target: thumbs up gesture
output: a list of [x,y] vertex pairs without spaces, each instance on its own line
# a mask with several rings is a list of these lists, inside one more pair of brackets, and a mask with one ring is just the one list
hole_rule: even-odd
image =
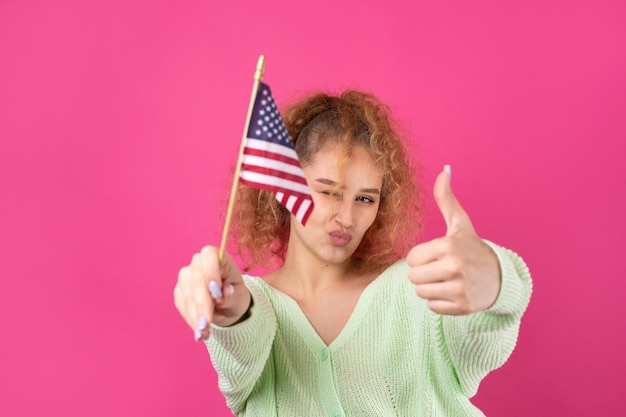
[[450,185],[450,171],[448,166],[437,177],[434,188],[434,196],[447,226],[446,236],[414,246],[407,255],[407,261],[410,267],[409,278],[415,285],[417,295],[428,301],[428,307],[436,313],[450,315],[463,315],[485,310],[495,302],[500,289],[500,267],[497,257],[490,247],[482,241],[475,231],[469,217],[453,194]]

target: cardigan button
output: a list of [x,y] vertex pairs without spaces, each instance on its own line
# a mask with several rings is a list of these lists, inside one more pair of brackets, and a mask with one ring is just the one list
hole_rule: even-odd
[[331,417],[341,417],[341,413],[338,411],[334,411],[331,415]]
[[[320,357],[322,361],[324,361],[328,358],[329,352],[327,348],[323,348],[320,353]],[[333,416],[334,417],[334,413]]]

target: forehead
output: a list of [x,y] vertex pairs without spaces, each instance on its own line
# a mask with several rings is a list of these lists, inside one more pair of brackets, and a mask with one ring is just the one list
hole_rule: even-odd
[[354,186],[360,188],[380,188],[382,183],[382,173],[369,150],[365,147],[360,145],[352,146],[348,149],[336,143],[327,143],[315,154],[310,163],[303,168],[308,181],[318,178],[325,178],[330,179],[345,186]]

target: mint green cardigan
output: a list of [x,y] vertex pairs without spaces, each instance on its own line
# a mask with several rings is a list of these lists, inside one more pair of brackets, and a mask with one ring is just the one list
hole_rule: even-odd
[[413,284],[408,280],[408,264],[403,259],[387,269],[364,290],[349,320],[337,338],[328,347],[318,336],[295,301],[258,278],[244,276],[245,282],[255,300],[251,316],[243,322],[228,328],[213,326],[207,346],[219,379],[219,387],[233,413],[239,416],[337,417],[344,416],[480,416],[484,415],[469,400],[477,391],[480,381],[487,373],[503,364],[510,355],[516,343],[521,317],[528,304],[532,286],[528,268],[519,256],[508,250],[488,242],[498,256],[502,273],[502,286],[496,302],[486,311],[464,316],[441,316],[428,309],[425,301],[416,296]]

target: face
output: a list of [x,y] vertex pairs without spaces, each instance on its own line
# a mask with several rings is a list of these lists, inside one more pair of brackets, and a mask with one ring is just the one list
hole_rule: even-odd
[[344,150],[332,142],[323,147],[303,169],[313,197],[314,209],[305,227],[292,216],[289,250],[294,252],[299,259],[310,256],[327,264],[341,265],[351,261],[352,255],[361,242],[364,234],[375,220],[378,210],[382,184],[382,174],[368,150],[362,146],[355,146],[349,159],[343,162],[342,173],[338,167],[344,158]]

